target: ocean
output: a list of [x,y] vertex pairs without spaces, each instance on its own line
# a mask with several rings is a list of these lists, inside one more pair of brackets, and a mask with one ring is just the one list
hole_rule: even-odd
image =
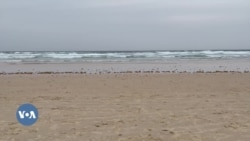
[[187,51],[181,51],[42,51],[44,52],[36,51],[18,51],[0,52],[0,74],[19,73],[42,73],[46,72],[57,73],[85,73],[90,74],[109,73],[132,72],[132,73],[139,72],[154,72],[160,73],[169,72],[173,73],[184,72],[248,72],[250,71],[250,50],[209,50],[203,51],[199,50]]
[[10,62],[35,63],[54,63],[85,62],[118,62],[149,61],[166,61],[176,59],[205,59],[209,60],[218,59],[216,60],[223,59],[250,59],[250,50],[208,50],[204,51],[198,50],[187,51],[181,50],[183,51],[47,51],[43,52],[37,51],[16,51],[0,52],[0,62]]

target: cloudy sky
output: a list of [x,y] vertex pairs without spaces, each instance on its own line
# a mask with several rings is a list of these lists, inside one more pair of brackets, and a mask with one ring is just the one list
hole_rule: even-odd
[[128,50],[152,50],[205,49],[250,49],[250,0],[0,0],[0,51],[15,50],[21,51],[28,50]]

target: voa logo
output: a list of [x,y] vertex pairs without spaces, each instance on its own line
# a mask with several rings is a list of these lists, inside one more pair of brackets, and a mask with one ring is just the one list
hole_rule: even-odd
[[27,118],[32,119],[30,118],[36,119],[36,116],[34,111],[28,111],[30,112],[22,111],[18,111],[19,115],[20,118],[23,119],[26,117]]
[[29,126],[34,124],[37,121],[38,117],[38,112],[37,108],[34,105],[27,103],[22,105],[17,109],[16,113],[16,117],[19,123],[20,123],[25,126]]

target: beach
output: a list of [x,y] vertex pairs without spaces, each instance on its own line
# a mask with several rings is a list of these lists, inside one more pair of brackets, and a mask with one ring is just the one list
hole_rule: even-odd
[[57,1],[41,0],[28,0],[22,1],[0,0],[0,141],[250,141],[250,39],[250,0],[189,0],[94,0]]
[[[250,73],[229,72],[225,73],[187,73],[143,73],[77,74],[73,73],[67,74],[62,73],[56,74],[22,74],[0,75],[0,140],[18,141],[39,140],[58,140],[115,141],[209,141],[233,141],[237,140],[246,141],[250,139]],[[15,114],[18,107],[24,103],[32,103],[38,108],[39,114],[39,119],[35,124],[29,127],[23,126],[17,122]]]

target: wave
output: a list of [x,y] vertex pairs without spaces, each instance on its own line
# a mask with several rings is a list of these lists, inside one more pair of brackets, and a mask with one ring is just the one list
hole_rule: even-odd
[[31,61],[49,61],[47,62],[54,61],[86,61],[84,60],[90,61],[88,60],[97,61],[106,61],[104,60],[113,61],[117,61],[126,60],[130,61],[131,59],[138,60],[142,59],[153,60],[166,60],[170,58],[187,59],[217,59],[222,58],[226,59],[231,58],[250,58],[250,51],[215,51],[208,50],[204,51],[124,51],[114,52],[116,51],[104,52],[81,52],[83,51],[77,52],[22,52],[0,52],[0,61],[3,62],[15,62],[24,61],[22,62]]

